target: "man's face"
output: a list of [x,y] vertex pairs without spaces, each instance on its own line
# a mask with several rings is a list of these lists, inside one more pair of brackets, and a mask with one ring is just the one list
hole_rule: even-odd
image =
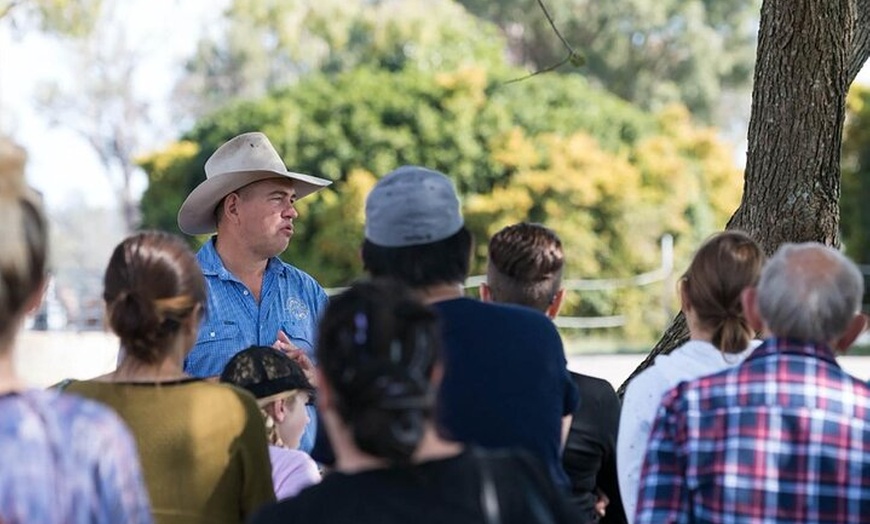
[[253,252],[266,258],[278,255],[286,249],[294,232],[293,220],[299,216],[295,207],[296,193],[291,180],[281,179],[269,179],[250,184],[239,190],[238,212],[243,236]]

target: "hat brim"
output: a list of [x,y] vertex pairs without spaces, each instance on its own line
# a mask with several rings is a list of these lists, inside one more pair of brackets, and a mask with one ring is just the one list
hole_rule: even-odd
[[209,178],[198,185],[188,196],[180,207],[177,219],[179,228],[185,233],[191,235],[208,234],[216,231],[214,211],[218,203],[229,194],[249,184],[266,179],[287,179],[292,180],[297,200],[314,193],[330,185],[332,181],[317,177],[291,172],[281,172],[264,170],[228,172]]

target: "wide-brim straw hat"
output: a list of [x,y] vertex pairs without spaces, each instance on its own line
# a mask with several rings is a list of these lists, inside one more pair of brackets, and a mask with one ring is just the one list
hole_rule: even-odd
[[259,132],[250,132],[234,137],[218,148],[205,163],[206,180],[199,184],[188,196],[180,208],[178,214],[178,226],[184,232],[192,235],[213,233],[216,229],[214,212],[218,203],[229,194],[249,184],[262,180],[276,178],[284,178],[292,180],[297,200],[322,189],[332,183],[330,180],[289,171],[278,153],[264,134]]

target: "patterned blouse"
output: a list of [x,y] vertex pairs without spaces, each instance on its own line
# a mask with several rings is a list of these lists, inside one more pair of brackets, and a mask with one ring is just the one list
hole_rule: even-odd
[[0,395],[0,521],[4,524],[31,523],[152,523],[149,502],[134,441],[126,427],[113,412],[97,403],[53,391],[27,390]]

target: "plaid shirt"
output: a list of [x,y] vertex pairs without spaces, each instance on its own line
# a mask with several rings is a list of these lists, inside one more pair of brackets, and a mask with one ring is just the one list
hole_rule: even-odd
[[637,523],[707,522],[712,523],[840,523],[867,522],[870,517],[870,386],[844,372],[838,365],[831,350],[825,346],[773,338],[764,342],[741,366],[679,385],[664,396],[650,439],[639,490]]

